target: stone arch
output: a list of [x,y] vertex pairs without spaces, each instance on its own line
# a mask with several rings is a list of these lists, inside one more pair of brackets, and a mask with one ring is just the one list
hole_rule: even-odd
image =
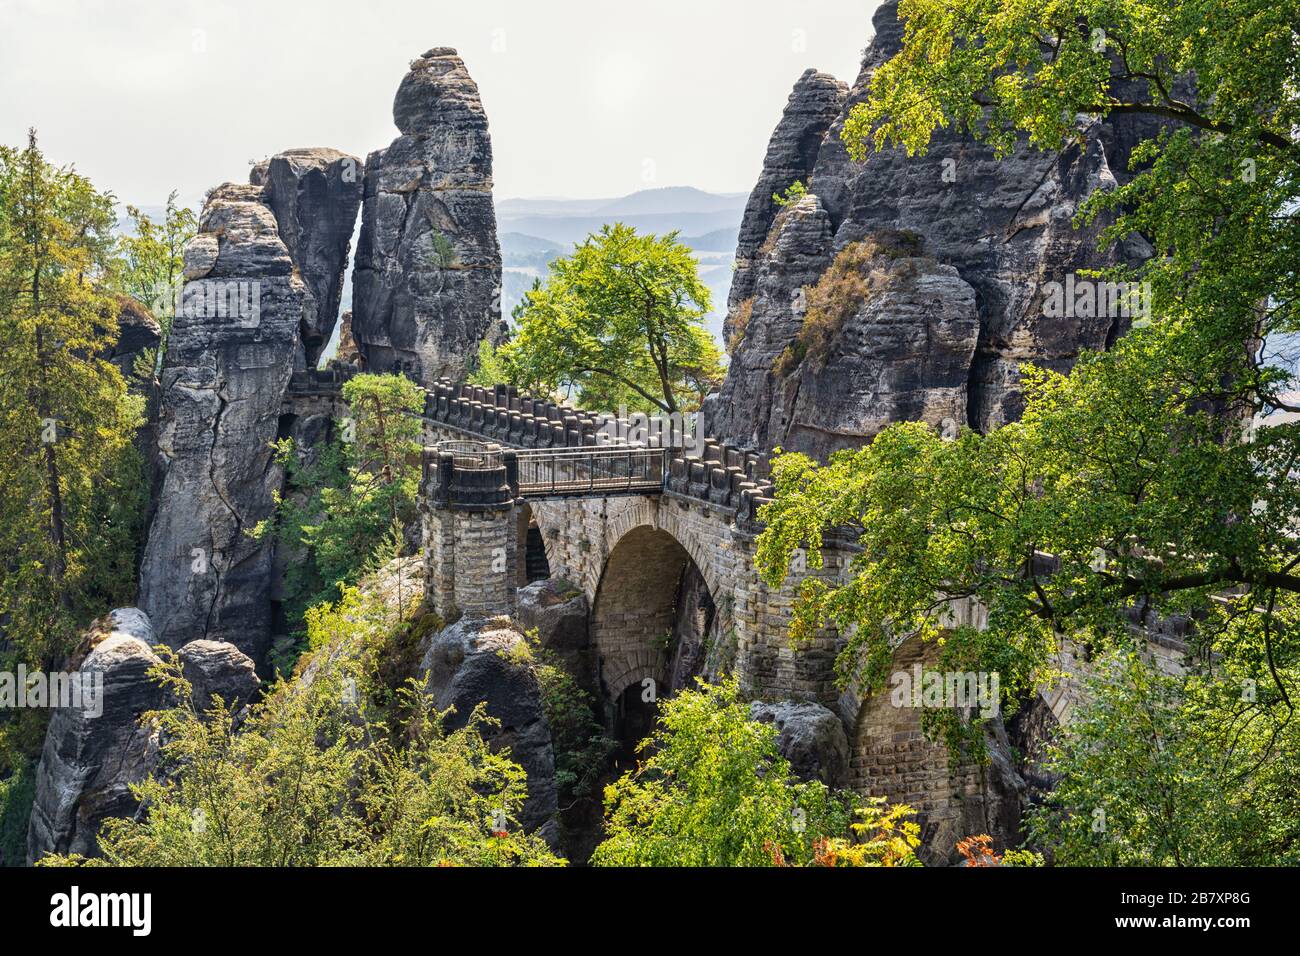
[[[701,618],[711,624],[717,612],[705,575],[688,546],[667,530],[650,523],[640,523],[624,529],[608,552],[592,604],[590,633],[597,660],[599,682],[609,724],[619,737],[626,722],[640,734],[647,731],[644,706],[671,692],[689,676],[700,671],[708,623],[698,630],[692,629]],[[611,536],[623,529],[617,521],[610,526]],[[693,653],[682,653],[683,648],[691,648]]]
[[547,550],[546,538],[542,533],[539,518],[527,501],[520,498],[515,508],[515,565],[516,585],[522,588],[533,581],[551,577],[551,557]]

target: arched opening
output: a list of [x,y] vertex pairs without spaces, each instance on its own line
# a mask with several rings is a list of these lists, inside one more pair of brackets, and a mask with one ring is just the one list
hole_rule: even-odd
[[614,709],[613,738],[619,742],[619,747],[614,753],[615,764],[622,767],[633,765],[636,758],[636,748],[639,742],[651,734],[657,714],[657,700],[646,678],[643,682],[630,684],[619,696]]
[[641,525],[626,533],[612,549],[604,567],[591,615],[591,637],[598,656],[601,687],[611,734],[620,742],[619,762],[631,760],[637,743],[652,731],[658,701],[694,684],[694,678],[707,670],[708,637],[716,621],[716,605],[702,574],[682,544],[666,531]]
[[517,586],[522,587],[539,580],[545,580],[551,576],[549,561],[547,557],[544,538],[531,507],[525,502],[518,507],[516,515],[517,527],[516,552],[517,558],[516,564]]

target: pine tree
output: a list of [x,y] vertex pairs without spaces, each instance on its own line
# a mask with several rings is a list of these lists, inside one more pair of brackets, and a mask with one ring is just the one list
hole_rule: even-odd
[[129,395],[121,375],[106,359],[118,335],[115,304],[103,286],[112,251],[113,200],[72,169],[47,164],[32,130],[25,150],[0,149],[0,488],[0,555],[0,610],[5,648],[34,665],[49,667],[68,651],[80,625],[111,604],[130,599],[134,574],[134,554],[143,488],[139,456],[131,444],[142,417],[142,399]]

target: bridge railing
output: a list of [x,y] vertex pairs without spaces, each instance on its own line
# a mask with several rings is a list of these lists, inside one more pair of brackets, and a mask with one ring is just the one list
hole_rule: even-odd
[[590,446],[578,448],[552,449],[526,449],[518,451],[518,495],[525,497],[531,496],[655,492],[662,490],[667,464],[668,449],[632,446]]

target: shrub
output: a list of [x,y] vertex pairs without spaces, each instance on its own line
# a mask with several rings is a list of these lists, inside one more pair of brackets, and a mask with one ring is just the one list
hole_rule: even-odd
[[[798,782],[778,749],[775,727],[750,719],[748,705],[742,700],[734,677],[718,687],[701,682],[699,691],[684,691],[662,703],[655,733],[641,743],[639,767],[606,788],[607,839],[597,847],[591,861],[596,865],[699,866],[826,865],[828,857],[845,864],[903,865],[916,845],[916,825],[902,822],[909,808],[862,807],[854,793],[830,790],[818,781]],[[859,828],[850,828],[855,815],[866,815]],[[868,837],[865,844],[850,834]]]
[[883,230],[844,247],[814,286],[805,287],[806,309],[803,322],[794,342],[778,358],[772,369],[779,377],[786,377],[808,359],[823,366],[839,337],[844,323],[860,310],[872,292],[885,281],[884,265],[889,260],[920,255],[923,243],[919,234],[904,230]]
[[745,337],[752,316],[753,306],[753,297],[748,297],[738,304],[731,317],[731,331],[727,341],[727,354],[733,354]]

